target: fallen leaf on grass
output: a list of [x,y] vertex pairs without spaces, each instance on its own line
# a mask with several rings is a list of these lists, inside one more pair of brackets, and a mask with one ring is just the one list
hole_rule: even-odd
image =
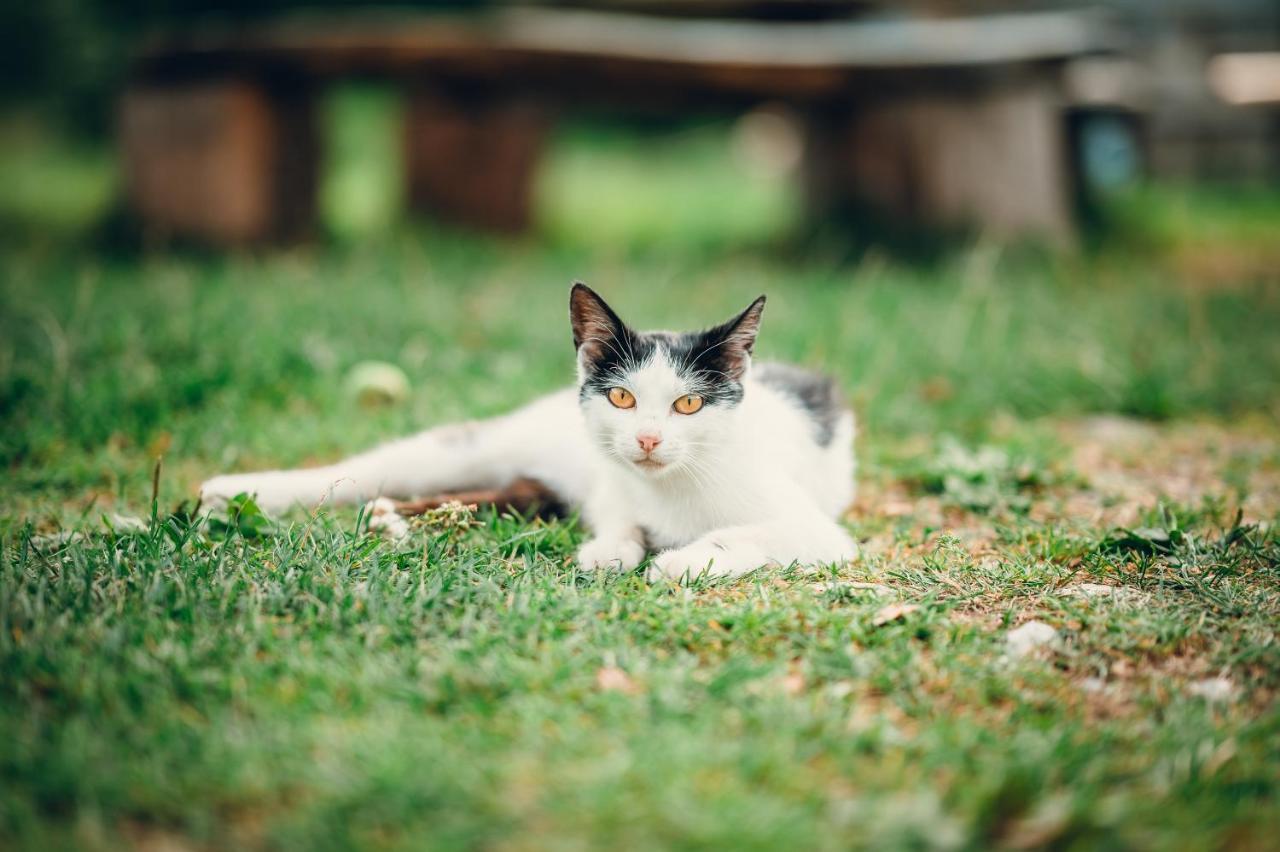
[[891,517],[900,517],[912,514],[915,509],[915,504],[905,501],[893,501],[885,503],[881,507],[882,514]]
[[1129,529],[1121,528],[1114,531],[1100,542],[1099,551],[1115,553],[1133,552],[1148,555],[1172,552],[1186,538],[1179,529],[1167,530],[1150,527],[1146,528]]
[[1064,589],[1064,594],[1074,594],[1079,596],[1088,598],[1110,596],[1115,594],[1117,590],[1112,586],[1101,584],[1084,582],[1080,583],[1075,586]]
[[1072,811],[1070,798],[1065,795],[1057,795],[1049,798],[1042,802],[1030,813],[1014,821],[1002,839],[1002,845],[1011,849],[1030,849],[1043,848],[1062,835],[1070,826]]
[[894,603],[886,606],[880,609],[875,615],[872,622],[874,626],[881,626],[904,617],[909,614],[918,610],[919,606],[914,604]]
[[640,688],[625,671],[615,666],[606,666],[597,670],[595,678],[597,688],[603,691],[616,691],[628,694],[635,694],[639,692]]
[[843,590],[856,591],[869,591],[879,595],[889,595],[894,594],[893,589],[882,584],[866,582],[840,582],[832,583],[818,582],[811,585],[812,591],[818,594],[824,594],[828,592],[838,592]]

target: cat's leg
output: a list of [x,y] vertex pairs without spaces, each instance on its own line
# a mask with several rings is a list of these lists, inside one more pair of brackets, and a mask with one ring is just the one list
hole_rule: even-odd
[[711,531],[685,546],[665,551],[657,555],[647,573],[650,583],[662,579],[680,581],[704,576],[722,578],[737,577],[762,567],[796,564],[807,567],[848,561],[856,556],[858,548],[846,531],[831,519],[816,511],[804,516],[749,525],[727,527]]
[[578,563],[581,568],[588,571],[602,569],[623,572],[634,570],[643,560],[646,552],[641,531],[636,526],[618,526],[605,529],[584,543],[578,552]]
[[498,489],[523,476],[539,480],[569,505],[579,505],[587,489],[586,440],[574,392],[565,390],[536,401],[508,415],[486,420],[439,427],[374,449],[325,467],[226,475],[213,478],[201,485],[201,501],[213,508],[242,493],[251,494],[265,511],[278,512],[297,506],[311,509],[321,504],[352,505],[384,496],[406,498],[469,489]]
[[602,569],[620,571],[633,571],[644,559],[646,552],[643,531],[630,512],[630,503],[605,476],[597,480],[585,507],[586,515],[584,519],[594,535],[581,546],[578,555],[578,565],[585,571]]

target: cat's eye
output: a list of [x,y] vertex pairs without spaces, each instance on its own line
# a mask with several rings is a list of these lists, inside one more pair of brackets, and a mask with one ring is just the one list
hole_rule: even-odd
[[679,398],[674,402],[673,406],[678,413],[686,415],[694,414],[702,408],[704,403],[703,398],[697,395],[689,394]]
[[634,407],[636,403],[635,397],[632,393],[624,388],[618,387],[613,387],[608,392],[609,401],[616,407],[622,409],[629,409]]

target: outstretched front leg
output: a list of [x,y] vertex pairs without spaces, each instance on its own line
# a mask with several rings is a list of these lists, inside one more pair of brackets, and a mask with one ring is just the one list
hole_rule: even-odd
[[587,488],[588,471],[582,453],[586,442],[574,392],[565,391],[542,398],[510,414],[489,420],[442,426],[323,467],[226,475],[207,480],[201,487],[202,504],[215,509],[242,492],[253,496],[264,510],[275,513],[297,506],[310,509],[320,505],[355,505],[384,496],[403,499],[468,490],[503,489],[522,476],[540,481],[566,504],[579,504]]
[[733,578],[763,567],[796,564],[807,567],[848,561],[857,555],[857,547],[847,532],[832,520],[815,511],[813,516],[723,528],[707,533],[686,546],[665,551],[655,557],[647,573],[650,583],[660,579],[683,581],[700,577]]

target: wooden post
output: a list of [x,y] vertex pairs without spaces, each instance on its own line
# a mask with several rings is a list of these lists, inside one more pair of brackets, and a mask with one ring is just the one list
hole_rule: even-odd
[[302,239],[314,229],[318,146],[311,92],[300,87],[271,88],[242,81],[208,81],[159,86],[140,84],[126,92],[120,107],[119,126],[126,195],[149,235],[162,239],[181,238],[220,246]]
[[532,223],[533,182],[550,124],[548,111],[529,101],[493,101],[452,99],[430,89],[413,89],[408,96],[404,142],[408,203],[411,209],[451,222],[497,232],[516,233],[527,230]]
[[913,221],[942,228],[969,227],[1001,238],[1035,236],[1060,244],[1072,240],[1072,196],[1065,121],[1055,90],[1048,83],[1026,81],[934,95],[910,95],[860,106],[846,119],[829,122],[812,141],[806,176],[813,211],[822,217],[856,202],[871,205],[896,221]]

